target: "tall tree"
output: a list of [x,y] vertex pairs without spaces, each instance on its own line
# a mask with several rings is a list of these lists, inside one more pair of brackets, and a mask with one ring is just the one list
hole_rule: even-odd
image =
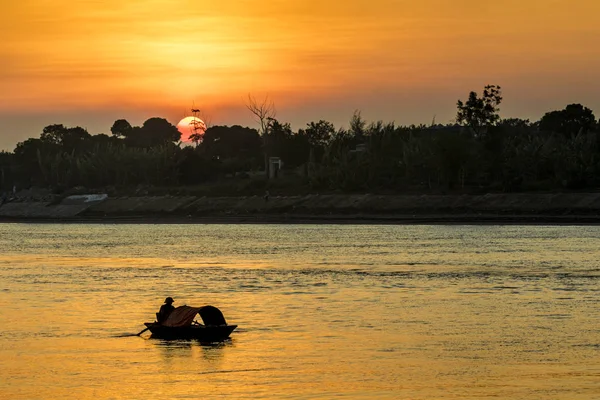
[[356,139],[360,142],[362,141],[366,132],[366,121],[362,118],[360,110],[355,110],[355,111],[349,123],[350,127],[349,131],[354,137]]
[[164,118],[155,117],[147,120],[143,123],[142,128],[144,135],[150,137],[153,143],[160,144],[171,142],[178,142],[181,138],[181,134],[178,129]]
[[246,107],[252,114],[256,122],[258,122],[260,127],[259,132],[263,140],[263,150],[265,174],[265,178],[269,180],[268,139],[268,132],[271,121],[276,117],[276,110],[273,101],[267,96],[261,101],[257,101],[255,97],[249,94],[247,104],[246,102]]
[[476,136],[481,136],[491,126],[497,123],[500,119],[498,107],[502,100],[501,93],[501,86],[489,85],[484,88],[482,97],[478,97],[476,92],[470,92],[468,100],[464,103],[458,99],[457,106],[458,110],[456,119],[457,123],[471,127]]
[[304,130],[300,129],[298,132],[298,136],[302,137],[308,145],[306,162],[313,163],[317,160],[320,160],[323,156],[326,146],[329,144],[336,132],[335,128],[333,124],[323,120],[316,122],[311,122],[307,124],[307,128]]
[[312,122],[308,123],[306,129],[299,132],[299,134],[303,134],[306,135],[308,141],[311,146],[316,147],[323,147],[328,144],[331,139],[336,131],[334,126],[332,123],[322,120],[316,123]]

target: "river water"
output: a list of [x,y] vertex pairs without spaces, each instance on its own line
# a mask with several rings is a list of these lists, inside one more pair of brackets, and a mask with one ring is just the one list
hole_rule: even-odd
[[[536,226],[396,226],[304,225],[0,224],[0,399],[194,399],[198,398],[383,399],[600,399],[600,227]],[[151,321],[166,296],[175,297],[176,305],[219,306],[229,323],[240,325],[227,343],[209,346],[187,341],[167,341],[131,336],[144,328],[143,322]]]

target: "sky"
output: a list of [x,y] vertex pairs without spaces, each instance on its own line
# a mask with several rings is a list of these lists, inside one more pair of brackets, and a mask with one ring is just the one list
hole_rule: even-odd
[[13,150],[17,142],[39,136],[44,126],[57,123],[84,127],[92,134],[109,133],[114,120],[124,118],[136,126],[151,117],[164,117],[175,125],[195,106],[212,125],[256,125],[245,107],[249,94],[260,100],[267,96],[274,102],[279,120],[299,129],[311,121],[327,120],[344,127],[356,109],[368,120],[395,121],[398,125],[453,121],[457,100],[492,83],[503,88],[502,116],[538,120],[545,112],[564,108],[569,103],[581,103],[600,114],[600,0],[210,0],[0,0],[0,150]]

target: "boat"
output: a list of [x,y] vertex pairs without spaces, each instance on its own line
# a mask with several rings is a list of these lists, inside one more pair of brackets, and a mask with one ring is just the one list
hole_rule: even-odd
[[[220,342],[229,338],[231,333],[237,328],[237,325],[228,325],[221,311],[217,308],[209,305],[201,307],[192,307],[185,305],[174,309],[168,317],[163,323],[155,322],[149,322],[143,323],[152,334],[150,338],[167,339],[194,339],[204,342]],[[201,317],[203,324],[194,319],[198,314]]]

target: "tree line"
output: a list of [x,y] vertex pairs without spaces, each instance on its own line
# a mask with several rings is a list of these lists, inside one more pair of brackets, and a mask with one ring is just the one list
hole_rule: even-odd
[[[591,109],[579,104],[571,104],[560,110],[547,112],[539,121],[500,117],[501,91],[500,86],[486,86],[481,94],[472,91],[466,100],[457,102],[456,123],[398,126],[391,122],[367,122],[357,110],[352,117],[347,128],[336,128],[332,123],[322,120],[308,123],[304,128],[294,131],[289,124],[278,120],[269,112],[261,116],[259,130],[240,126],[210,126],[202,137],[195,136],[195,146],[182,146],[178,129],[163,118],[151,118],[138,127],[123,119],[115,121],[109,134],[90,135],[84,128],[51,125],[44,128],[39,138],[31,138],[17,144],[13,152],[0,152],[0,191],[8,191],[15,185],[21,188],[32,186],[50,188],[57,193],[80,185],[89,189],[129,187],[140,185],[167,187],[205,184],[233,177],[247,177],[251,171],[266,171],[268,157],[277,156],[284,160],[286,175],[297,174],[302,177],[298,184],[317,191],[402,193],[407,192],[460,192],[560,190],[589,190],[600,186],[600,126]],[[270,185],[266,180],[261,189]]]

